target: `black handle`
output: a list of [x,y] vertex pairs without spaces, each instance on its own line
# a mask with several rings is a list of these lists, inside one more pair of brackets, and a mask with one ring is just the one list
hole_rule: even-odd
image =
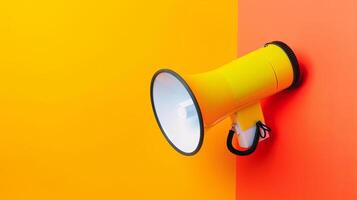
[[[256,124],[256,129],[253,141],[253,143],[249,149],[242,151],[235,148],[232,144],[233,137],[235,133],[235,131],[233,130],[229,130],[228,136],[227,139],[227,147],[231,153],[238,155],[243,156],[249,155],[255,151],[259,142],[259,138],[261,137],[264,138],[266,137],[266,133],[267,131],[271,131],[271,129],[260,121],[259,120]],[[263,129],[264,133],[263,135],[260,130],[261,129]]]

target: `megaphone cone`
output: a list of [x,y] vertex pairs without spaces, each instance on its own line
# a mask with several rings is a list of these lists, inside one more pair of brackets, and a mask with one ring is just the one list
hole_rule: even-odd
[[177,151],[185,155],[192,155],[199,151],[202,144],[205,129],[215,125],[217,123],[228,116],[232,116],[233,128],[230,133],[237,132],[240,146],[251,149],[244,151],[234,149],[231,143],[227,143],[229,151],[239,155],[247,155],[251,153],[255,150],[257,142],[263,138],[258,135],[258,132],[268,130],[264,124],[264,117],[260,105],[260,100],[283,90],[297,85],[300,73],[297,59],[292,50],[283,42],[275,41],[266,44],[262,47],[217,69],[200,74],[188,75],[181,75],[169,69],[163,69],[156,72],[152,79],[151,86],[151,98],[153,110],[157,121],[161,130],[168,141]]

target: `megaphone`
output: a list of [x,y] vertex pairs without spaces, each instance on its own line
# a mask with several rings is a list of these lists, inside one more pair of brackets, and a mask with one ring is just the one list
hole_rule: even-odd
[[[297,85],[300,75],[299,65],[296,56],[290,47],[281,41],[273,41],[256,50],[251,52],[216,69],[204,73],[189,75],[181,75],[169,69],[161,69],[154,74],[151,83],[151,102],[155,117],[161,131],[173,148],[184,155],[193,155],[199,151],[202,145],[205,131],[227,117],[232,117],[232,128],[228,131],[227,146],[230,151],[237,155],[250,155],[257,147],[258,142],[268,138],[270,129],[265,123],[260,103],[261,99]],[[239,148],[235,147],[232,142],[235,133],[238,137]]]

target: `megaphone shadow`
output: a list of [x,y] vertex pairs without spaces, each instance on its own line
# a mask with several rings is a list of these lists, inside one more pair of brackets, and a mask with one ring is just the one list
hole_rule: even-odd
[[[297,87],[291,88],[281,92],[266,99],[262,103],[263,110],[266,124],[272,129],[270,136],[267,140],[259,143],[256,151],[252,154],[252,158],[260,163],[264,163],[264,160],[269,158],[273,153],[276,146],[276,141],[280,134],[290,134],[288,133],[280,133],[278,128],[279,124],[278,125],[277,120],[281,112],[285,109],[289,107],[293,101],[292,100],[297,97],[298,94],[300,94],[308,81],[308,75],[307,66],[310,66],[307,56],[301,56],[297,55],[299,61],[300,69],[300,73],[301,73],[299,82]],[[303,57],[305,59],[299,59]]]

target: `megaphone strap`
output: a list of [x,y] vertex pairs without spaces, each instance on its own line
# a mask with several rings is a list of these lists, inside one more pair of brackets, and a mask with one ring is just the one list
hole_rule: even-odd
[[237,155],[244,156],[249,155],[255,151],[259,142],[259,137],[264,138],[267,136],[267,132],[271,131],[271,128],[264,124],[260,121],[259,120],[256,124],[256,129],[253,141],[253,143],[249,149],[243,151],[235,148],[232,143],[235,132],[233,129],[230,129],[228,134],[227,141],[227,147],[230,152]]
[[270,132],[271,130],[271,128],[264,124],[260,121],[259,121],[256,123],[257,129],[263,130],[263,132],[261,131],[259,131],[259,134],[261,138],[265,138],[267,136],[267,132]]

